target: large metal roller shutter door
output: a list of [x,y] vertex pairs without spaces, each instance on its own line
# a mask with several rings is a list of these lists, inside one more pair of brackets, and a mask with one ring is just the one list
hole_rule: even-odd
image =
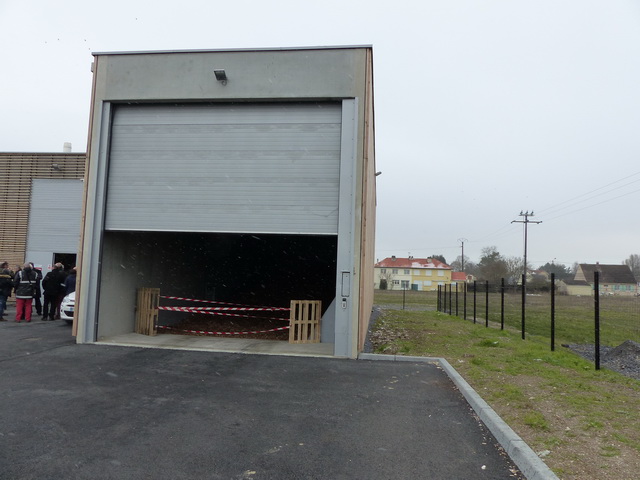
[[32,252],[46,252],[73,253],[77,252],[81,226],[83,181],[71,179],[34,179],[32,185],[27,244],[27,261]]
[[337,234],[338,212],[341,115],[341,103],[296,104],[154,105],[122,105],[115,108],[111,134],[105,228],[110,230],[317,234]]

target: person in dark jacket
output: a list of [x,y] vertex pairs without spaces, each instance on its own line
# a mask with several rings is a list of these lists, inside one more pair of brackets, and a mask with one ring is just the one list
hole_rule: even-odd
[[23,268],[15,276],[14,285],[16,300],[16,314],[15,321],[20,323],[23,313],[26,322],[30,322],[32,314],[32,304],[35,292],[37,279],[37,274],[32,268],[30,263],[25,263]]
[[9,265],[7,261],[0,263],[0,321],[7,321],[4,317],[4,312],[6,309],[6,303],[7,299],[11,294],[13,287],[13,277],[12,273],[9,269]]
[[65,266],[60,262],[61,268],[60,266],[61,284],[61,289],[56,305],[55,315],[54,319],[60,319],[60,307],[63,300],[66,294],[65,293],[66,288],[65,283],[68,273],[65,269]]
[[76,267],[73,267],[68,275],[65,280],[65,296],[71,294],[69,293],[75,292],[76,282],[76,278],[77,272]]
[[35,305],[37,313],[40,317],[43,314],[42,309],[42,301],[41,303],[42,292],[41,283],[43,279],[42,269],[35,267],[34,263],[30,262],[31,267],[35,271],[37,275],[36,286],[36,291],[34,295]]
[[43,321],[51,320],[52,321],[55,319],[56,311],[59,306],[60,295],[64,292],[64,284],[65,276],[63,272],[63,265],[60,263],[56,263],[53,267],[52,271],[46,274],[42,282],[42,286],[44,293]]

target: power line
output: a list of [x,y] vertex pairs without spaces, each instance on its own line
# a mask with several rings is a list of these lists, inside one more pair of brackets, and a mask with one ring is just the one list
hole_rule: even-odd
[[609,202],[640,191],[640,189],[636,190],[619,195],[619,196],[604,200],[595,204],[589,205],[582,208],[561,214],[546,220],[551,221],[555,219],[587,209],[593,207]]
[[509,224],[500,228],[492,233],[486,235],[474,240],[469,241],[469,243],[477,243],[482,242],[488,239],[496,237],[502,237],[511,232],[516,228]]
[[[638,175],[640,175],[640,171],[632,174],[587,192],[541,210],[539,210],[539,213],[564,209],[581,202],[586,201],[611,192],[617,189],[622,188],[635,183],[640,182],[640,179],[634,180],[625,184],[598,194],[579,201],[580,202],[575,202],[574,201],[582,198],[621,182]],[[563,207],[561,206],[571,202],[574,202],[570,205]]]

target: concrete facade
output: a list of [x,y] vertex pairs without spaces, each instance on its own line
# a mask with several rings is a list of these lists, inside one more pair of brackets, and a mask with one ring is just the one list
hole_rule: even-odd
[[[335,356],[355,357],[363,345],[373,302],[373,254],[375,219],[375,186],[372,47],[337,47],[293,49],[170,52],[95,53],[88,170],[86,178],[85,209],[75,331],[78,343],[90,343],[133,331],[136,289],[140,287],[159,287],[164,291],[196,298],[210,298],[213,290],[221,301],[225,282],[204,272],[219,270],[229,252],[249,238],[228,232],[192,229],[188,232],[154,232],[105,230],[105,213],[110,207],[107,194],[113,114],[122,105],[185,104],[211,105],[245,103],[257,105],[278,102],[292,102],[321,105],[325,102],[340,103],[342,111],[342,127],[340,147],[339,209],[335,235],[287,237],[288,241],[296,245],[304,262],[311,262],[313,249],[322,251],[327,276],[304,287],[312,290],[319,284],[331,284],[332,292],[317,292],[324,296],[323,341],[333,343]],[[213,71],[224,68],[228,80],[217,81]],[[281,268],[281,262],[263,265],[266,271]],[[290,281],[279,277],[279,290],[285,282]],[[281,235],[268,241],[282,242]],[[212,247],[203,253],[202,243]],[[194,277],[183,273],[200,272]],[[173,201],[168,191],[167,202]]]

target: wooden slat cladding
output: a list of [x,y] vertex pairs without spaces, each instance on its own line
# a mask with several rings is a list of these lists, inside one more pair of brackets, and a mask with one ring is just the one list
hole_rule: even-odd
[[37,178],[56,179],[83,179],[85,170],[86,154],[82,153],[4,153],[0,152],[0,261],[7,260],[12,268],[24,262],[25,258],[28,222],[31,194],[32,180]]

